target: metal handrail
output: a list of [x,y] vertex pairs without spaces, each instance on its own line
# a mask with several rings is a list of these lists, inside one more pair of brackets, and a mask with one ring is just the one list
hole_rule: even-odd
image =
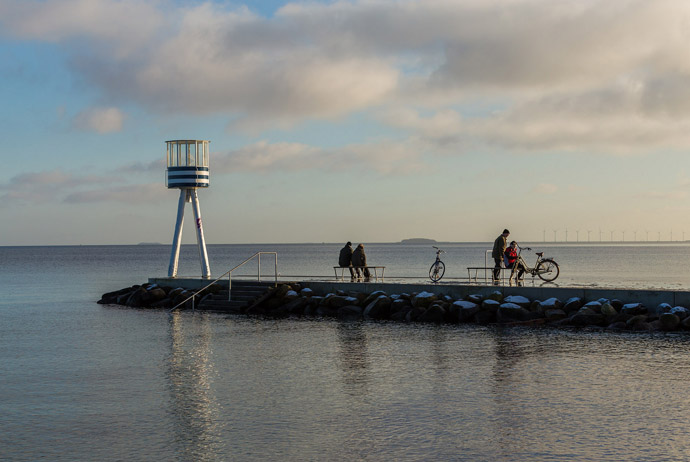
[[277,252],[266,252],[260,251],[251,256],[233,268],[227,271],[213,281],[208,284],[170,309],[169,312],[172,312],[192,299],[192,310],[194,310],[194,299],[198,294],[228,275],[228,300],[231,301],[231,282],[232,272],[242,266],[256,257],[258,257],[258,281],[261,281],[261,277],[260,256],[263,254],[270,254],[274,255],[275,275],[275,281],[276,287],[278,282],[277,259]]

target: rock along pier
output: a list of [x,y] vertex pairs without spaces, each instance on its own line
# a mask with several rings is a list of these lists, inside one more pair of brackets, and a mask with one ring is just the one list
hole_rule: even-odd
[[[602,329],[640,331],[690,332],[690,291],[583,288],[489,286],[461,284],[419,284],[380,282],[344,282],[305,280],[274,284],[232,280],[232,294],[228,294],[228,282],[221,280],[197,296],[194,301],[195,309],[274,318],[297,317],[327,317],[350,321],[365,319],[446,324],[464,323],[522,325],[547,325],[557,327],[590,327]],[[200,278],[151,278],[147,283],[105,294],[98,303],[157,308],[171,308],[208,283]],[[191,300],[178,308],[187,310],[193,306]]]

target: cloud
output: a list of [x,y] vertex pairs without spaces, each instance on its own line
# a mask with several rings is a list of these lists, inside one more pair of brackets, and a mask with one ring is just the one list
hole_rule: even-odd
[[112,107],[107,108],[91,108],[80,113],[73,119],[73,126],[80,130],[89,131],[93,131],[102,134],[122,131],[124,119],[124,115],[119,109]]
[[21,203],[33,202],[31,203],[53,202],[62,194],[75,188],[91,184],[106,184],[116,180],[112,177],[96,176],[91,175],[83,176],[79,176],[59,170],[51,171],[19,174],[11,178],[8,183],[0,184],[0,191],[7,191],[0,199],[5,200],[17,201]]
[[0,197],[0,201],[5,201],[16,204],[46,204],[64,202],[68,203],[121,202],[135,204],[158,202],[164,197],[167,190],[161,182],[146,184],[131,184],[126,181],[131,175],[121,176],[114,172],[103,175],[79,175],[59,170],[33,173],[25,173],[17,175],[4,184],[0,184],[0,191],[5,191]]
[[128,185],[101,188],[76,192],[70,194],[65,197],[64,202],[73,204],[88,203],[117,202],[131,204],[154,203],[169,199],[168,190],[159,183]]
[[[266,128],[289,127],[309,119],[333,118],[374,110],[385,115],[381,120],[441,149],[450,146],[476,144],[519,150],[571,150],[594,149],[617,153],[650,149],[687,149],[690,143],[685,135],[690,127],[690,59],[688,51],[690,4],[673,0],[584,0],[580,1],[516,0],[410,0],[394,2],[379,0],[288,3],[268,19],[252,13],[245,7],[232,8],[225,3],[184,3],[162,0],[4,0],[0,5],[0,29],[11,38],[53,42],[64,48],[78,80],[95,88],[102,100],[135,104],[155,113],[194,115],[223,114],[231,129],[256,132]],[[84,113],[75,119],[75,125],[105,133],[122,129],[122,113],[112,112]],[[489,115],[472,112],[478,106],[499,108]],[[313,151],[285,155],[315,157]]]
[[352,170],[370,171],[382,174],[408,174],[429,169],[421,157],[419,146],[409,142],[384,141],[366,144],[355,144],[339,148],[325,149],[298,143],[272,143],[261,141],[230,152],[213,154],[213,173],[227,173],[246,172],[263,173],[273,171],[302,171],[313,170],[333,172],[348,172]]

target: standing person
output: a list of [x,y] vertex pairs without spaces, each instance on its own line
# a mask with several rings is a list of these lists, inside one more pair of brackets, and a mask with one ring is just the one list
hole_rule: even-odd
[[352,244],[349,240],[344,247],[340,250],[339,259],[339,266],[342,268],[348,267],[351,275],[351,280],[354,280],[355,276],[354,271],[352,267],[352,261],[353,251]]
[[354,251],[352,257],[352,263],[355,268],[356,273],[358,278],[361,277],[359,267],[363,267],[362,272],[365,278],[369,280],[370,273],[367,267],[366,269],[366,256],[364,252],[364,246],[360,243]]
[[517,249],[517,245],[516,241],[512,241],[505,251],[504,254],[506,268],[513,269],[513,272],[511,272],[511,278],[515,268],[516,263],[518,272],[516,280],[517,284],[521,285],[525,269],[522,263],[517,262],[518,254]]
[[494,243],[492,253],[492,257],[495,262],[495,266],[493,272],[493,285],[498,285],[499,284],[501,265],[503,258],[503,256],[507,246],[507,238],[510,233],[508,229],[504,229],[502,234],[497,237]]

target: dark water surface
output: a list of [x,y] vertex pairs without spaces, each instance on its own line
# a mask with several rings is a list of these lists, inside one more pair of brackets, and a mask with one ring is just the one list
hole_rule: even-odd
[[[166,273],[169,247],[52,247],[0,248],[0,460],[201,460],[315,460],[620,461],[690,460],[689,337],[681,335],[621,334],[540,329],[409,325],[388,323],[230,318],[219,314],[134,310],[94,304],[101,294]],[[334,245],[294,246],[279,254],[279,266],[286,275],[301,270],[329,276]],[[221,264],[233,265],[252,253],[253,246],[210,246],[212,270],[219,274]],[[662,268],[658,255],[667,252],[674,261],[687,246],[642,247],[637,254],[649,252],[649,267]],[[682,287],[689,277],[676,268],[673,275],[654,273],[638,279],[643,284],[677,284]],[[371,245],[368,253],[394,269],[402,257],[388,257],[390,247]],[[184,248],[183,273],[199,274],[195,248]],[[574,261],[577,247],[548,248],[557,260]],[[584,247],[577,258],[585,262],[610,250]],[[409,266],[427,271],[428,248],[419,248],[419,264],[408,259]],[[484,246],[457,247],[458,255],[482,253]],[[611,285],[625,285],[627,274],[619,267]],[[616,247],[608,255],[609,261],[631,254]],[[453,245],[446,262],[469,266],[461,257],[453,257]]]

